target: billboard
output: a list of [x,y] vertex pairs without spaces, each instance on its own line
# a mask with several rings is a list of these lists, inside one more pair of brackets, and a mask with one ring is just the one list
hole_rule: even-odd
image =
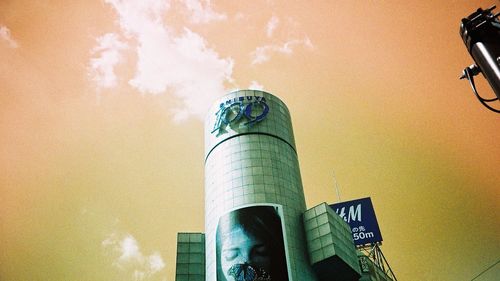
[[378,243],[383,241],[378,224],[372,203],[370,197],[333,204],[329,206],[342,218],[348,223],[351,229],[355,246],[361,245]]
[[242,208],[232,211],[220,217],[217,227],[216,234],[216,267],[217,281],[289,281],[285,249],[285,242],[283,233],[283,226],[281,216],[280,206],[258,205]]

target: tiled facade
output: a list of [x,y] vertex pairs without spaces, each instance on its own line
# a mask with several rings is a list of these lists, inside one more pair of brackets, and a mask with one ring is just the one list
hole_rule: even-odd
[[314,268],[320,280],[321,281],[343,281],[358,280],[361,274],[359,263],[350,227],[341,217],[337,215],[329,205],[323,203],[304,212],[304,223],[306,234],[306,238],[309,254],[311,264]]
[[205,281],[205,235],[202,233],[178,233],[177,238],[177,246],[176,269],[176,281]]
[[[205,174],[205,204],[206,262],[207,281],[216,281],[216,274],[215,233],[220,216],[232,210],[255,204],[266,204],[281,205],[283,212],[283,221],[290,276],[290,281],[315,281],[316,279],[308,260],[306,250],[302,215],[306,209],[297,156],[289,112],[283,102],[273,95],[260,91],[244,90],[231,93],[219,100],[209,113],[205,128],[205,147],[206,151]],[[245,121],[225,126],[222,130],[214,131],[220,104],[240,100],[244,103],[255,101],[257,97],[265,97],[265,103],[270,107],[266,118],[252,126],[245,125]]]

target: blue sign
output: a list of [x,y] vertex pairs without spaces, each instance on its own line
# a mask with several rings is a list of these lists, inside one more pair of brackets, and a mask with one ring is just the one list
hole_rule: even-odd
[[383,241],[378,224],[372,203],[370,197],[330,205],[331,208],[342,218],[348,223],[351,229],[355,246],[361,245],[378,243]]
[[220,135],[228,125],[231,126],[239,125],[241,120],[245,120],[243,126],[250,128],[257,123],[263,120],[267,115],[269,111],[269,108],[264,97],[254,96],[249,96],[243,97],[237,97],[220,104],[220,108],[216,113],[216,121],[213,129],[211,133],[218,132]]

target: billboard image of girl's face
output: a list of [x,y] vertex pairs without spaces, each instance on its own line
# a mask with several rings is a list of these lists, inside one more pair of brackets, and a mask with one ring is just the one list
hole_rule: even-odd
[[225,215],[220,218],[216,233],[217,277],[217,281],[289,281],[288,277],[281,219],[275,206],[252,206],[233,211]]

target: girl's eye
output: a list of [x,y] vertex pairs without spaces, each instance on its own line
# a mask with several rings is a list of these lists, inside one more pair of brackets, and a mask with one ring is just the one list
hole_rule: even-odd
[[267,247],[264,245],[258,245],[256,246],[252,249],[255,254],[263,256],[268,255],[268,247]]
[[226,261],[231,261],[235,259],[238,255],[238,251],[236,250],[225,250],[223,253],[224,257]]

